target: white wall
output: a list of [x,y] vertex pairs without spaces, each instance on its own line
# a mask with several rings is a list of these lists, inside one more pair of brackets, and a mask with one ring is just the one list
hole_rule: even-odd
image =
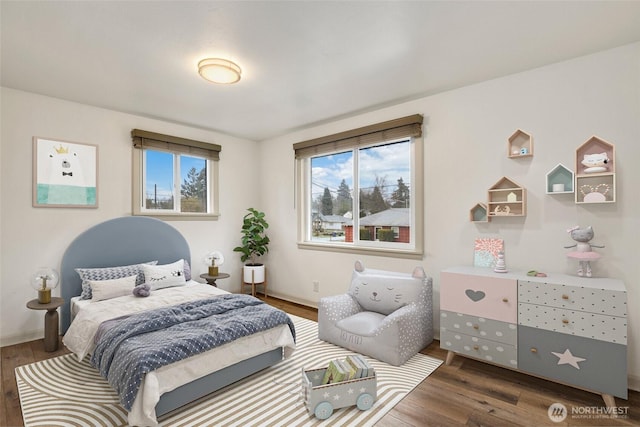
[[[640,376],[640,297],[638,250],[640,200],[637,195],[640,181],[640,48],[639,43],[619,48],[401,104],[261,142],[259,148],[262,159],[262,207],[270,219],[272,242],[269,258],[271,291],[283,297],[314,304],[321,296],[342,293],[347,287],[354,261],[360,257],[367,266],[409,272],[419,262],[434,279],[435,322],[439,329],[439,272],[447,267],[472,264],[475,237],[500,237],[504,239],[507,267],[512,270],[575,273],[577,263],[567,259],[563,246],[573,244],[565,230],[574,225],[593,225],[596,235],[593,243],[606,245],[602,259],[594,264],[594,274],[622,279],[627,286],[629,306],[629,371],[637,381]],[[425,116],[425,255],[422,262],[386,257],[366,256],[298,249],[296,243],[296,211],[294,207],[293,143],[419,112]],[[604,205],[575,205],[572,195],[545,195],[545,174],[560,162],[574,169],[575,149],[592,136],[596,135],[616,145],[617,203]],[[527,189],[528,209],[526,218],[497,218],[488,224],[469,223],[469,208],[487,199],[487,190],[503,176],[508,176]],[[518,128],[533,134],[535,156],[529,160],[506,158],[508,137]],[[311,292],[314,279],[320,282],[320,293]]]
[[[221,250],[226,256],[224,270],[232,274],[232,278],[218,281],[220,287],[230,290],[239,290],[240,258],[231,249],[239,243],[241,220],[247,207],[256,205],[257,193],[254,189],[257,173],[255,166],[256,143],[202,130],[65,101],[10,89],[1,88],[1,186],[0,204],[2,208],[0,219],[1,242],[0,283],[0,344],[4,345],[43,337],[43,313],[27,309],[25,303],[38,295],[29,285],[29,277],[40,266],[51,266],[59,269],[62,255],[69,243],[80,233],[91,226],[111,218],[131,215],[131,188],[132,152],[131,129],[137,128],[220,144],[222,148],[220,165],[221,215],[218,221],[170,221],[186,238],[190,246],[195,276],[206,271],[202,259],[204,254],[214,249]],[[32,136],[97,144],[99,148],[99,207],[95,209],[61,208],[32,208]],[[59,296],[59,288],[52,293]]]

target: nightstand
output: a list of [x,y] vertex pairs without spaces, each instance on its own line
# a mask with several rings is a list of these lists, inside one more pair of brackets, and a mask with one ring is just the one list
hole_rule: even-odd
[[46,304],[40,304],[37,299],[30,300],[26,305],[29,309],[40,310],[46,310],[45,317],[45,326],[44,345],[45,351],[50,352],[56,351],[58,348],[59,332],[59,317],[57,309],[64,304],[64,299],[59,297],[52,297],[50,302]]
[[206,273],[200,274],[200,278],[202,278],[206,280],[208,284],[217,287],[216,280],[218,279],[222,279],[229,278],[231,274],[224,273],[220,273],[217,275],[213,276]]

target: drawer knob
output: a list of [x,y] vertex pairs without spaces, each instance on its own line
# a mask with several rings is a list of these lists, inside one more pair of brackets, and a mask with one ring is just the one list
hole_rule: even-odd
[[565,294],[563,294],[562,297],[562,299],[567,300],[569,299],[569,296]]
[[502,299],[503,302],[508,303],[509,302],[508,297],[507,299],[506,297]]
[[537,348],[533,347],[530,349],[531,353],[536,353],[538,352]]
[[562,319],[562,323],[564,324],[568,324],[569,322],[569,320],[567,319]]
[[478,330],[479,329],[479,325],[478,324],[474,324],[473,327],[474,329]]
[[478,345],[474,345],[473,348],[474,350],[478,350],[479,348],[479,346]]

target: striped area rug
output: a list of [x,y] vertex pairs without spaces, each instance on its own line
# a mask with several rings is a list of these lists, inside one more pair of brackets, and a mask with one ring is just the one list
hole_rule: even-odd
[[[170,427],[216,426],[372,426],[443,362],[418,353],[402,367],[395,367],[371,358],[366,358],[376,370],[378,386],[378,397],[372,408],[363,412],[355,407],[337,409],[329,419],[320,421],[307,411],[301,393],[302,369],[324,368],[331,359],[344,357],[353,353],[317,339],[317,323],[291,315],[295,323],[297,334],[297,348],[292,357],[230,386],[159,418],[160,425]],[[126,411],[119,406],[117,395],[95,369],[91,368],[87,361],[79,362],[71,354],[15,368],[25,426],[101,426],[114,427],[127,425]]]

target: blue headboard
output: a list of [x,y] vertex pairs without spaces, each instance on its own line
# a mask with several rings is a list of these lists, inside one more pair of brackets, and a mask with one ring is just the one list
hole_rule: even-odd
[[179,231],[165,222],[154,218],[138,216],[129,216],[109,220],[91,227],[74,239],[63,255],[61,266],[61,295],[65,302],[61,309],[61,333],[65,334],[71,322],[70,301],[72,297],[80,295],[82,291],[81,279],[74,269],[81,267],[109,267],[127,265],[157,260],[159,264],[167,264],[182,258],[190,262],[190,251],[186,240]]

